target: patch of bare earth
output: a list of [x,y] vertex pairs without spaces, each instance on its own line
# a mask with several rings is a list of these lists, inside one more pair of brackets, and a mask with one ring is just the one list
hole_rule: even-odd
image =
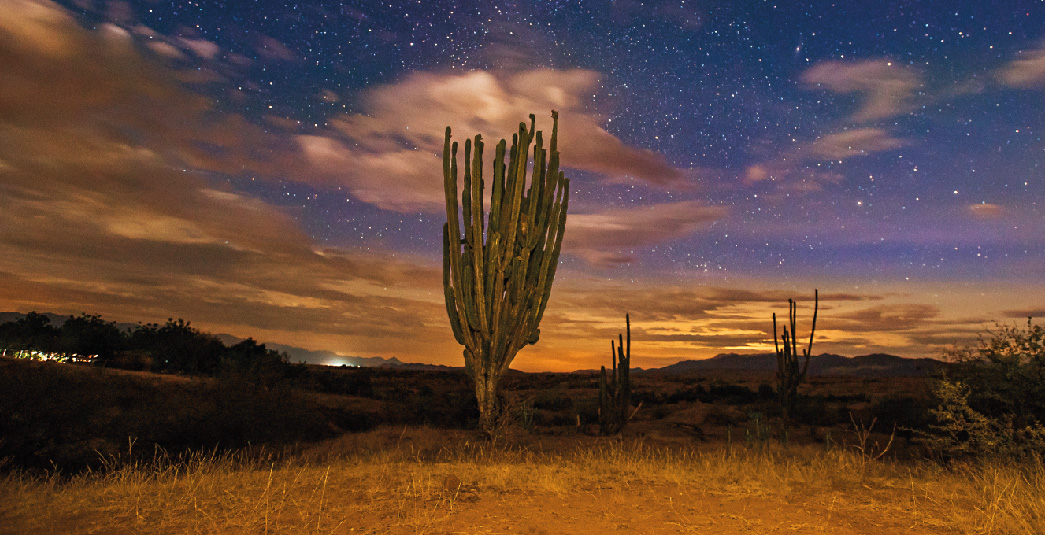
[[[443,518],[435,519],[424,530],[431,533],[493,533],[602,535],[609,533],[681,533],[726,534],[828,533],[841,535],[856,534],[920,534],[959,533],[952,527],[928,525],[910,511],[883,511],[859,500],[848,499],[840,493],[811,500],[797,500],[752,496],[726,496],[668,485],[642,484],[629,488],[582,488],[563,496],[526,493],[500,493],[469,499],[465,494]],[[385,526],[364,521],[359,528],[379,533]],[[416,533],[415,526],[401,526],[389,533]]]

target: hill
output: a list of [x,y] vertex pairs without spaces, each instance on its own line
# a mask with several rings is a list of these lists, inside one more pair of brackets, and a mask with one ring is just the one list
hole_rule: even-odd
[[[814,376],[892,377],[901,376],[931,376],[942,372],[948,364],[942,361],[925,358],[912,359],[880,353],[851,357],[827,353],[810,357],[808,375]],[[661,368],[646,370],[641,373],[662,374],[684,374],[713,371],[776,373],[777,366],[775,354],[747,354],[727,353],[703,360],[687,360]]]

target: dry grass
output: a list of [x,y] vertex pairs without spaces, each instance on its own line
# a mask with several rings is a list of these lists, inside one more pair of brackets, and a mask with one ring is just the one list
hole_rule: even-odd
[[228,456],[200,455],[174,460],[163,459],[68,479],[12,475],[0,478],[0,533],[108,534],[113,533],[316,534],[339,533],[469,533],[542,532],[597,533],[606,531],[731,533],[745,528],[757,533],[1045,533],[1045,468],[1040,460],[1024,463],[980,462],[945,468],[932,464],[873,461],[849,451],[812,447],[768,448],[760,453],[743,449],[658,447],[644,443],[575,437],[571,443],[519,445],[497,448],[469,441],[466,435],[424,429],[384,430],[349,436],[288,460],[265,462]]

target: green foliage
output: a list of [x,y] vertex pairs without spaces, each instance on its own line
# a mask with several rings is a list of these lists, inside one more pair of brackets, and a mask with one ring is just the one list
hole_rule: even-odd
[[[458,185],[457,142],[451,143],[451,129],[446,127],[443,154],[443,167],[447,220],[443,230],[443,283],[446,308],[455,339],[464,346],[465,368],[475,382],[482,428],[488,435],[493,431],[499,416],[498,382],[520,349],[538,341],[540,322],[547,304],[559,257],[567,212],[569,181],[560,170],[557,146],[557,112],[552,111],[553,127],[548,150],[544,149],[542,132],[535,132],[535,118],[532,114],[530,128],[521,122],[513,141],[506,167],[506,141],[502,139],[495,149],[489,214],[484,210],[483,145],[481,136],[476,135],[474,141],[466,140],[464,148],[464,181],[458,206]],[[532,176],[526,189],[529,147],[535,140]]]
[[933,454],[945,458],[973,456],[1019,456],[1032,453],[1045,454],[1045,428],[1040,423],[1016,424],[1014,416],[1009,414],[991,417],[980,412],[970,406],[970,388],[963,382],[939,381],[934,393],[939,405],[929,410],[935,422],[930,424],[926,442]]
[[1028,319],[1027,327],[1003,326],[981,337],[976,345],[956,348],[947,354],[955,363],[950,378],[937,384],[935,391],[936,407],[930,411],[934,420],[927,440],[935,453],[945,457],[976,455],[1019,455],[1031,453],[1045,453],[1045,362],[1045,329]]

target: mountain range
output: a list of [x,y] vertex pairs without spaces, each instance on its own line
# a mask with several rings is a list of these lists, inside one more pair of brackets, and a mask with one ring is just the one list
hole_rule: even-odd
[[[934,375],[943,372],[948,363],[926,358],[913,359],[879,353],[853,357],[825,353],[810,357],[808,376],[849,376],[866,377],[917,376]],[[715,371],[773,373],[777,370],[776,355],[771,353],[753,354],[724,353],[708,359],[683,361],[660,368],[644,369],[632,367],[632,373],[677,375]],[[276,343],[265,343],[266,348],[287,354],[290,362],[335,366],[368,367],[387,367],[406,370],[454,370],[463,368],[421,363],[405,363],[394,357],[386,358],[377,356],[369,357],[341,355],[330,351],[312,350]],[[211,335],[229,347],[245,339],[228,334]],[[0,312],[0,323],[15,321],[25,315],[17,312]],[[50,313],[45,313],[54,327],[60,327],[69,316]],[[117,327],[124,330],[134,329],[139,324],[117,323]],[[597,370],[581,370],[573,373],[590,373]]]
[[[808,376],[862,376],[871,377],[894,376],[914,376],[933,375],[943,372],[947,365],[944,361],[926,358],[914,359],[879,353],[853,357],[827,353],[810,356],[808,372]],[[750,354],[724,353],[705,360],[686,360],[661,368],[647,370],[643,373],[668,374],[683,374],[707,371],[768,372],[775,372],[777,368],[776,355],[772,353]]]

